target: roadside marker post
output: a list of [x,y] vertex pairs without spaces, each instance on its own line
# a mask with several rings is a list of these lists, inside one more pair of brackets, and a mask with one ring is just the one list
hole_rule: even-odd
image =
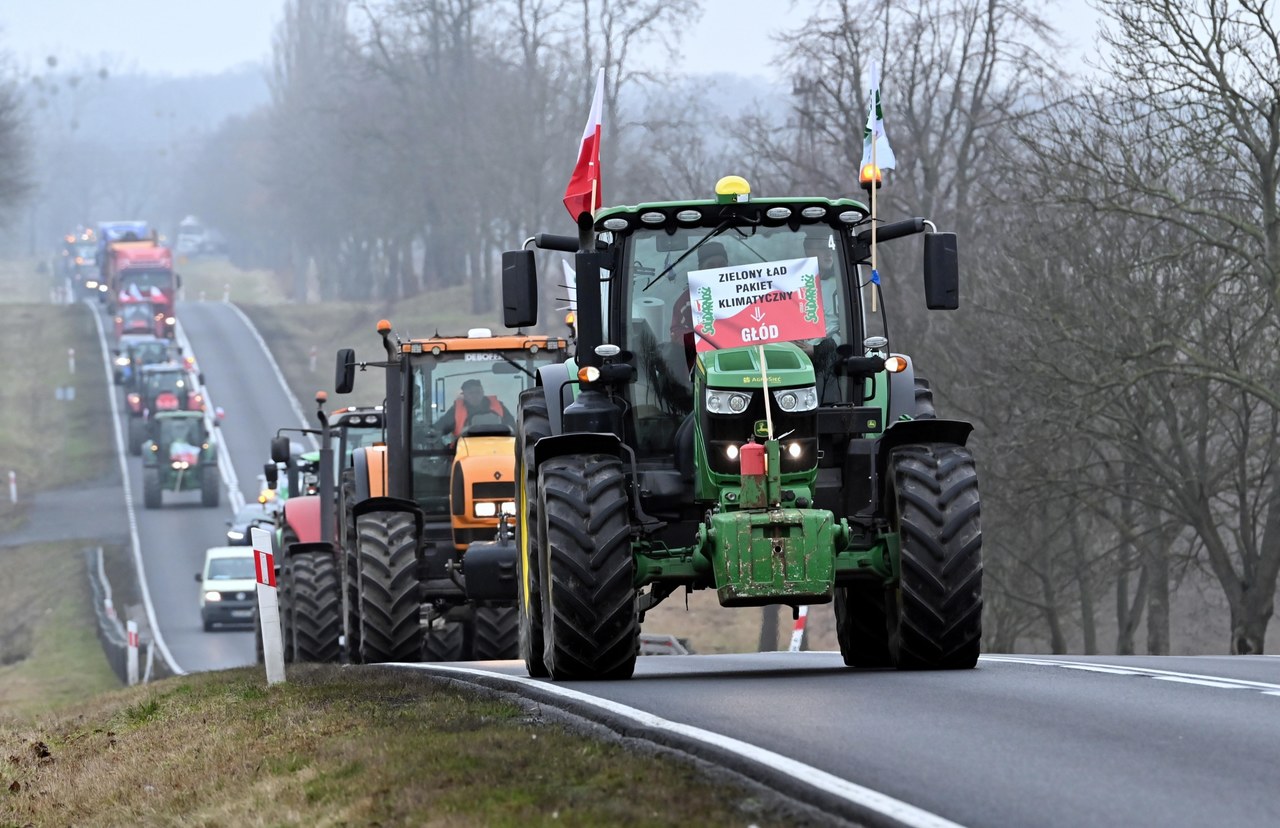
[[790,642],[789,651],[793,653],[800,652],[803,642],[808,611],[808,605],[801,605],[798,610],[793,632]]
[[75,348],[68,348],[68,366],[70,374],[75,374],[76,370],[75,353]]
[[127,685],[132,686],[138,684],[139,676],[139,637],[137,620],[127,620],[126,628],[127,632],[127,656],[126,667]]
[[11,503],[17,503],[16,471],[10,470],[8,474],[9,490],[9,494]]
[[260,527],[252,527],[251,534],[256,573],[259,620],[263,644],[263,653],[268,685],[285,681],[283,654],[283,646],[274,562],[272,534]]

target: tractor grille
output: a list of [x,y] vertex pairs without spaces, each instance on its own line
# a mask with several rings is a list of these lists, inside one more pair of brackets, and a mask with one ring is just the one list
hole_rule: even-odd
[[[704,410],[702,414],[703,433],[707,441],[707,451],[712,471],[721,474],[738,474],[739,466],[736,456],[731,459],[727,451],[730,445],[740,445],[752,436],[754,422],[765,419],[763,396],[757,388],[752,395],[752,401],[743,413],[735,415],[710,415]],[[781,472],[785,474],[802,471],[816,467],[817,451],[817,424],[816,411],[793,414],[783,412],[774,404],[772,411],[774,434],[792,434],[782,441],[784,448],[781,459]],[[790,456],[784,449],[790,443],[799,443],[802,449],[799,458]]]
[[472,489],[474,498],[495,499],[504,499],[513,500],[515,496],[515,487],[514,482],[477,482]]

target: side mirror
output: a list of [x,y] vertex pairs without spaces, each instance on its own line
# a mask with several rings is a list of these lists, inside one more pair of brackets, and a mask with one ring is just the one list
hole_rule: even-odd
[[534,252],[530,250],[505,251],[502,256],[503,313],[505,327],[516,328],[534,325],[537,320],[537,302],[536,265]]
[[276,489],[278,481],[278,468],[276,464],[272,463],[264,464],[264,475],[266,487],[272,490]]
[[959,280],[958,267],[958,250],[956,233],[947,232],[925,234],[923,270],[926,306],[931,310],[956,310],[959,305],[958,284]]
[[289,463],[291,458],[290,449],[290,442],[288,437],[282,435],[272,439],[270,443],[270,457],[274,463]]
[[202,582],[202,574],[200,573],[196,573],[194,577],[195,581],[198,582]]
[[175,284],[177,288],[182,288],[182,278],[180,274],[175,273],[174,276],[175,280]]
[[345,348],[338,350],[337,354],[335,376],[335,392],[342,394],[350,393],[354,387],[355,355],[354,349]]

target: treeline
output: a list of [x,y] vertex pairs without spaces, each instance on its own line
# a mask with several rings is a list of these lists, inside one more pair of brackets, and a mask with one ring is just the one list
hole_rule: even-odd
[[[1236,653],[1263,652],[1280,566],[1280,44],[1270,2],[1101,0],[1103,65],[1086,81],[1061,63],[1055,34],[1028,0],[843,0],[813,4],[814,14],[786,37],[792,97],[782,107],[724,113],[697,83],[672,80],[636,63],[637,49],[676,43],[700,5],[694,0],[370,0],[289,0],[275,46],[271,106],[223,127],[187,174],[195,212],[240,241],[241,256],[288,273],[297,299],[386,300],[465,283],[475,311],[495,307],[498,254],[536,230],[569,230],[560,198],[577,146],[595,66],[607,70],[604,167],[607,203],[705,195],[723,173],[745,174],[759,193],[854,194],[870,62],[883,56],[886,121],[900,163],[882,192],[882,216],[923,215],[960,234],[965,278],[962,311],[929,316],[919,312],[918,251],[898,249],[884,266],[896,348],[911,353],[935,384],[942,414],[973,419],[984,492],[987,649],[1162,653],[1207,645]],[[722,50],[727,72],[750,72],[756,65],[729,43],[685,43],[682,48]]]

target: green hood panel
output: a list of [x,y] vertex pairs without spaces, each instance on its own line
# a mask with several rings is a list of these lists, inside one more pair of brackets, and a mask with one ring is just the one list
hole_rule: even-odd
[[[706,386],[710,388],[739,390],[761,387],[763,381],[760,357],[761,347],[740,347],[706,352],[699,355],[698,370],[704,375]],[[762,346],[768,371],[768,382],[770,389],[813,385],[815,381],[813,366],[808,356],[796,344],[787,342]]]

